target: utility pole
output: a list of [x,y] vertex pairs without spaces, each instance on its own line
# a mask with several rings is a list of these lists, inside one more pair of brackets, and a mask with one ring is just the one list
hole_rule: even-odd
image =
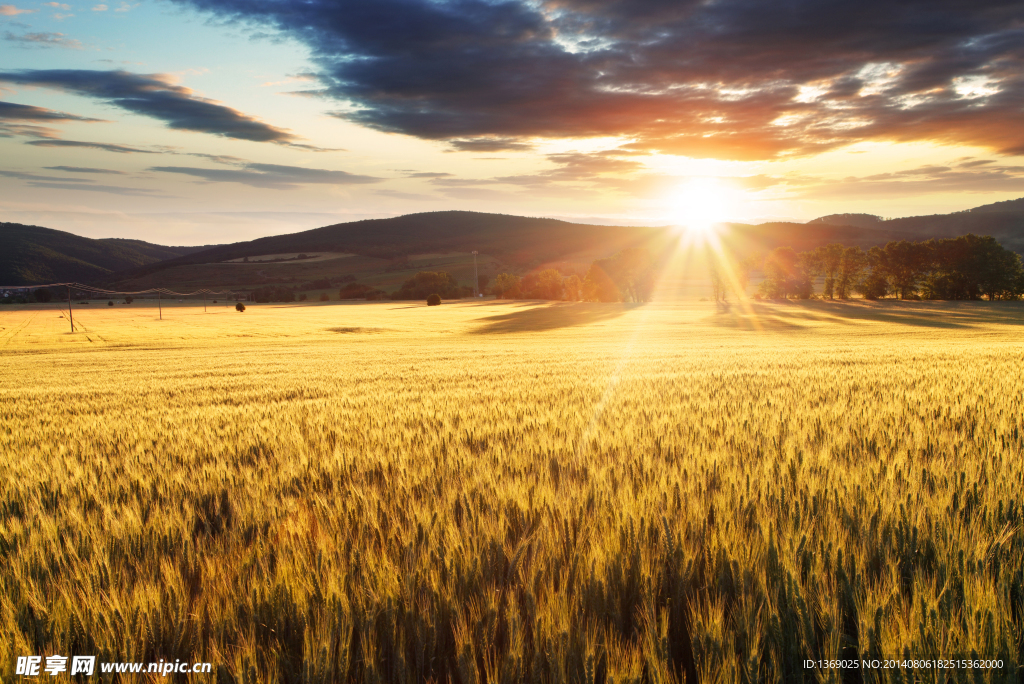
[[204,314],[207,310],[206,305],[206,294],[204,291],[203,295],[204,303]]
[[73,316],[72,309],[71,293],[70,284],[67,287],[68,294],[69,316],[70,323],[71,327],[71,332],[74,332]]
[[477,264],[477,259],[478,251],[474,250],[472,253],[474,257],[474,292],[476,296],[479,296],[479,280]]
[[159,318],[162,322],[162,293],[158,293],[158,302]]

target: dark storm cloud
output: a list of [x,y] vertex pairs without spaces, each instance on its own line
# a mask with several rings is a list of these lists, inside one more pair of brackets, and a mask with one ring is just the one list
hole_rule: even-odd
[[447,0],[307,0],[176,0],[185,4],[292,36],[311,48],[323,94],[348,104],[344,118],[381,130],[446,141],[456,150],[523,149],[531,138],[627,136],[633,150],[749,160],[812,153],[860,140],[922,140],[981,145],[1002,153],[1024,152],[1024,130],[1020,125],[1024,96],[1024,6],[1017,0],[790,0],[783,4],[754,0]]
[[63,122],[75,121],[84,122],[98,122],[102,120],[69,114],[35,106],[18,104],[10,102],[0,101],[0,120],[34,121]]
[[195,131],[250,141],[297,145],[296,136],[286,130],[277,128],[232,108],[195,95],[190,89],[174,84],[169,76],[158,74],[135,74],[123,71],[79,70],[22,70],[18,71],[0,71],[0,82],[59,89],[94,98],[134,113],[163,121],[172,129]]
[[288,189],[307,184],[334,185],[346,185],[375,183],[384,179],[338,171],[272,164],[248,163],[238,169],[211,169],[192,167],[166,166],[155,166],[149,170],[187,175],[209,182],[226,182],[239,183],[261,188]]

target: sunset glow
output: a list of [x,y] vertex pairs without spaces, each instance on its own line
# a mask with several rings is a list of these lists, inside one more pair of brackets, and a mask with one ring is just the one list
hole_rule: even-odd
[[170,0],[164,3],[81,6],[34,2],[6,5],[0,16],[0,207],[6,219],[101,237],[143,238],[167,244],[230,242],[357,219],[453,209],[647,225],[683,224],[703,230],[716,221],[807,220],[833,213],[866,213],[891,217],[951,212],[1018,197],[1024,192],[1024,141],[1019,124],[1022,60],[1014,35],[1022,10],[910,2],[901,13],[909,23],[880,24],[875,16],[889,7],[801,0],[793,13],[766,12],[757,2],[671,3],[384,0],[339,4],[326,1],[247,3],[236,0]]
[[715,230],[715,225],[727,219],[727,209],[728,194],[717,179],[700,178],[691,180],[684,184],[673,198],[672,209],[674,224],[685,230],[698,236],[707,236]]

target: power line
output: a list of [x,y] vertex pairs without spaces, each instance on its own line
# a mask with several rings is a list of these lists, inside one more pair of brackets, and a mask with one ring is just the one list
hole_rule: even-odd
[[38,289],[52,287],[70,287],[83,292],[102,294],[133,295],[140,294],[159,293],[177,296],[191,296],[201,294],[234,294],[233,290],[216,290],[202,289],[191,292],[179,292],[163,288],[153,288],[136,291],[119,291],[106,289],[74,282],[60,282],[40,285],[28,285],[0,286],[1,290]]
[[52,287],[67,287],[68,299],[68,316],[72,332],[75,331],[72,308],[72,294],[73,290],[88,294],[125,295],[140,295],[154,293],[158,294],[158,305],[160,309],[160,319],[162,320],[162,294],[182,297],[202,294],[204,301],[204,313],[206,309],[206,295],[236,294],[231,290],[211,290],[206,288],[190,292],[179,292],[163,288],[153,288],[136,291],[119,291],[106,289],[74,282],[62,282],[38,285],[0,286],[0,290],[34,290]]

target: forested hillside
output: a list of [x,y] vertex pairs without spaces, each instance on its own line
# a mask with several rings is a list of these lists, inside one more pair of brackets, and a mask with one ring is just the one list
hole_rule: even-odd
[[168,247],[137,240],[113,239],[91,239],[63,231],[14,223],[0,223],[0,286],[14,286],[38,284],[57,281],[87,281],[97,279],[113,272],[156,262],[207,249],[205,246],[183,247]]

